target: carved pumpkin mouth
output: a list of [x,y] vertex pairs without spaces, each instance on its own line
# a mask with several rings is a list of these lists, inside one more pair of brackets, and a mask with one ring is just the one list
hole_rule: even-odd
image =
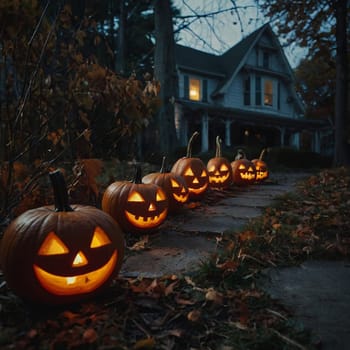
[[164,211],[157,215],[151,216],[145,216],[135,215],[127,211],[125,211],[126,216],[130,223],[137,227],[144,228],[152,228],[156,226],[164,220],[165,220],[167,214],[167,210],[164,210]]
[[230,174],[228,172],[227,175],[215,175],[217,174],[211,175],[209,177],[209,181],[212,183],[223,183],[228,179]]
[[174,193],[173,194],[174,199],[179,202],[182,203],[186,202],[188,198],[188,192],[187,194],[185,190],[184,192],[186,193],[184,194],[180,194],[178,195]]
[[189,186],[189,192],[195,193],[197,194],[203,192],[207,188],[208,184],[209,183],[206,183],[202,186],[198,186],[198,183],[195,182],[193,183]]
[[247,180],[251,180],[255,179],[256,176],[255,173],[252,173],[247,172],[243,173],[240,173],[240,177],[243,179]]
[[62,276],[50,273],[34,264],[33,267],[37,278],[41,285],[49,292],[56,295],[72,295],[92,292],[102,285],[111,275],[115,267],[117,260],[117,253],[115,250],[107,263],[98,269],[81,275],[69,276]]

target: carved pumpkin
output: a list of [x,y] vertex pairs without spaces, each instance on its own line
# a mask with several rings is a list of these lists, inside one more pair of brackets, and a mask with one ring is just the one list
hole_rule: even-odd
[[264,148],[261,152],[258,159],[253,159],[252,162],[255,166],[256,170],[256,180],[258,181],[262,181],[266,180],[269,176],[269,172],[268,167],[265,161],[263,161],[263,157],[264,155],[267,151],[268,150]]
[[20,215],[9,225],[4,234],[1,247],[1,266],[9,287],[19,296],[37,303],[60,304],[79,301],[84,298],[95,295],[107,286],[120,270],[124,254],[124,237],[119,225],[107,214],[93,206],[75,205],[69,206],[67,191],[62,173],[55,171],[50,174],[55,200],[55,206],[47,206],[29,210]]
[[167,216],[168,210],[168,200],[166,195],[160,186],[150,183],[146,184],[141,182],[141,168],[137,165],[134,179],[131,181],[117,181],[109,185],[104,193],[102,200],[102,209],[113,217],[121,226],[125,232],[136,233],[142,233],[151,231],[158,227],[164,221]]
[[232,173],[233,179],[233,183],[239,185],[246,185],[253,184],[256,180],[256,171],[255,166],[251,161],[247,159],[245,153],[241,150],[239,150],[238,153],[233,162],[231,162]]
[[208,172],[206,166],[200,158],[192,157],[192,146],[194,138],[200,134],[198,132],[194,132],[190,139],[188,143],[186,156],[177,160],[170,171],[175,174],[183,177],[185,181],[189,191],[189,198],[193,199],[198,198],[203,195],[206,191],[208,187],[209,181]]
[[232,181],[232,170],[230,162],[226,158],[222,157],[221,152],[221,140],[218,135],[216,138],[216,153],[215,157],[210,159],[207,164],[208,173],[209,177],[209,183],[210,187],[222,189],[226,188],[231,185]]
[[159,186],[163,189],[167,196],[169,202],[168,205],[168,209],[169,213],[175,212],[182,208],[184,203],[188,201],[189,195],[189,191],[186,184],[185,180],[180,176],[166,170],[165,161],[166,157],[163,157],[161,168],[159,172],[152,173],[148,174],[142,178],[142,183],[153,183]]

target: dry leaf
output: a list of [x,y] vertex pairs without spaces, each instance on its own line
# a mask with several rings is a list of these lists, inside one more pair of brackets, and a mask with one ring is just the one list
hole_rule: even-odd
[[134,346],[133,347],[134,350],[143,349],[152,349],[155,347],[156,343],[154,338],[150,337],[151,338],[142,339],[136,342]]
[[194,310],[190,311],[187,315],[187,319],[192,322],[198,322],[201,318],[201,311],[199,310]]

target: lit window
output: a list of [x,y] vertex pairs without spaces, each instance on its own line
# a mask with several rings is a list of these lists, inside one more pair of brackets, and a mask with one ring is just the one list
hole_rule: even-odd
[[265,80],[264,83],[264,105],[268,106],[272,106],[273,104],[273,84],[271,80]]
[[200,89],[200,80],[196,79],[190,79],[189,84],[189,96],[190,100],[199,101],[200,99],[201,92]]

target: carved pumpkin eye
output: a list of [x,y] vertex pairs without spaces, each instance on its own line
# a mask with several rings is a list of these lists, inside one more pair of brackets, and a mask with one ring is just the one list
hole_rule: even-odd
[[69,252],[69,250],[65,244],[62,241],[54,232],[50,232],[46,237],[40,248],[38,252],[39,255],[52,255],[65,254]]
[[239,170],[245,170],[245,165],[241,164],[239,166]]
[[156,201],[164,201],[166,198],[165,193],[163,191],[159,190],[158,189],[156,196]]
[[143,202],[145,201],[143,197],[137,192],[131,192],[128,198],[129,203],[130,202]]
[[209,172],[211,172],[215,171],[215,165],[211,165],[208,169]]
[[91,241],[90,248],[95,248],[103,246],[111,243],[110,239],[108,237],[105,233],[100,227],[96,227],[93,237]]
[[251,167],[249,167],[248,170],[249,172],[253,172],[253,168]]
[[221,171],[227,171],[230,169],[226,166],[228,165],[222,164],[220,168]]
[[171,179],[171,184],[173,188],[177,188],[180,187],[179,183],[173,179]]
[[185,171],[184,175],[187,176],[194,176],[194,174],[191,168],[189,168]]
[[201,174],[201,177],[206,177],[207,175],[206,171],[204,169]]

